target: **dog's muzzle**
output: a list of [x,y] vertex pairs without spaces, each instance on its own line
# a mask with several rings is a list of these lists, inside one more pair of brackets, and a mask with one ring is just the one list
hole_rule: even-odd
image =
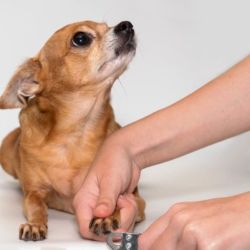
[[132,23],[131,23],[128,21],[123,21],[114,27],[114,34],[117,36],[118,40],[118,46],[115,50],[116,55],[118,56],[124,53],[128,53],[131,51],[135,50],[136,45],[135,40],[134,38],[135,34]]

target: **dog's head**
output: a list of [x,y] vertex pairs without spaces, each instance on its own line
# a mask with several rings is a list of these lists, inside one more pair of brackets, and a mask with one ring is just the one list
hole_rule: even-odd
[[43,93],[59,93],[62,91],[73,91],[84,88],[91,89],[99,88],[110,85],[124,71],[134,55],[136,46],[133,27],[130,22],[124,21],[113,27],[109,27],[103,23],[97,23],[90,21],[86,21],[68,25],[54,33],[41,50],[36,57],[30,59],[20,66],[20,67],[10,81],[6,89],[0,99],[0,108],[18,108],[26,106],[29,100],[34,97]]

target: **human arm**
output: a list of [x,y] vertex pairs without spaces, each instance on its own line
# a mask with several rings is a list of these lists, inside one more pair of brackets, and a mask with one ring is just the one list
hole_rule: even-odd
[[138,183],[141,169],[154,164],[172,159],[216,142],[243,132],[249,130],[250,122],[250,56],[222,75],[180,101],[151,115],[121,129],[110,136],[102,146],[84,183],[75,198],[74,203],[79,224],[82,235],[88,238],[95,238],[88,230],[88,225],[93,216],[102,217],[106,217],[112,213],[116,205],[119,195],[127,192],[131,193]]
[[129,151],[136,163],[141,169],[159,163],[173,159],[211,144],[236,135],[249,130],[250,126],[250,57],[247,58],[217,78],[213,80],[185,98],[170,106],[154,113],[145,118],[126,127],[115,135],[113,140],[119,141]]

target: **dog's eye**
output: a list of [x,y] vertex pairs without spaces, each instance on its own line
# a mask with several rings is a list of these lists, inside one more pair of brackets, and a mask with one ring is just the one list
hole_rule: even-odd
[[85,32],[78,32],[73,36],[72,41],[72,45],[75,47],[82,47],[90,45],[92,41],[92,36],[89,34]]

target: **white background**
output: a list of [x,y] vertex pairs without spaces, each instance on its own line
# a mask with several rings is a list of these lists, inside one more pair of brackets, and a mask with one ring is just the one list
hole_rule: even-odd
[[[151,1],[139,0],[98,0],[45,0],[41,1],[27,0],[0,0],[0,29],[1,33],[0,48],[0,92],[2,92],[12,74],[18,65],[28,57],[35,55],[51,34],[59,28],[69,23],[88,19],[107,23],[111,26],[123,20],[130,20],[134,25],[138,39],[138,46],[137,55],[127,71],[113,87],[113,104],[117,119],[123,126],[161,108],[169,105],[195,90],[247,55],[250,47],[250,17],[249,12],[250,2],[246,0],[158,0]],[[147,219],[137,227],[137,231],[142,231],[172,204],[179,201],[203,199],[232,194],[249,190],[250,184],[250,135],[247,133],[237,137],[209,147],[189,155],[147,170],[143,174],[141,181],[141,191],[147,202]],[[0,176],[0,249],[37,249],[42,250],[85,249],[106,249],[105,244],[85,241],[79,237],[76,224],[73,216],[53,211],[49,212],[49,238],[43,243],[25,243],[17,240],[19,224],[24,222],[21,206],[21,196],[14,181],[1,171]],[[0,111],[0,141],[12,129],[18,125],[18,110]]]

